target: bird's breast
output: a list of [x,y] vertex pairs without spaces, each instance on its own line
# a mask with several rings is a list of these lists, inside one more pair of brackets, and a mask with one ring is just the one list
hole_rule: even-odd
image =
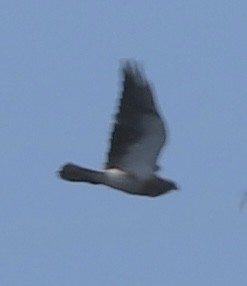
[[104,172],[104,183],[109,186],[114,188],[118,189],[131,193],[135,193],[139,188],[141,183],[138,179],[131,175],[120,169],[114,168],[110,168],[112,169],[105,169]]

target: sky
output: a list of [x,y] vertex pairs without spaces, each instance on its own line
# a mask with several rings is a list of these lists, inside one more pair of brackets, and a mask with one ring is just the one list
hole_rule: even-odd
[[[160,1],[112,1],[2,0],[0,4],[0,79],[0,126],[1,130],[0,151],[0,285],[8,286],[79,285],[96,286],[149,285],[161,286],[192,285],[230,285],[247,286],[247,205],[240,207],[247,191],[247,131],[247,80],[247,2],[225,0],[203,1],[194,0]],[[160,176],[175,180],[182,190],[155,198],[133,196],[102,186],[66,182],[58,178],[56,172],[65,162],[72,162],[89,168],[100,169],[104,166],[111,131],[121,89],[120,63],[125,59],[137,60],[143,67],[147,77],[153,85],[160,111],[165,118],[169,129],[169,142],[159,158]]]

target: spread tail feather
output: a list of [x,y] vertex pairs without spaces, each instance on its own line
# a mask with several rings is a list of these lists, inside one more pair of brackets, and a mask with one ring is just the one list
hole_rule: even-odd
[[103,173],[102,172],[94,171],[89,169],[83,168],[73,164],[69,163],[69,164],[64,165],[61,170],[58,171],[59,175],[62,179],[67,180],[73,182],[88,182],[94,184],[98,184],[102,183],[103,175]]

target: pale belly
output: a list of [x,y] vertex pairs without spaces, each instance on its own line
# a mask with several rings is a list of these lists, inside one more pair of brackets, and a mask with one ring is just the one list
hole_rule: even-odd
[[103,171],[105,175],[104,178],[104,183],[109,186],[126,192],[136,194],[134,193],[139,193],[139,189],[140,191],[142,184],[143,186],[143,182],[139,180],[134,177],[129,175],[125,172],[119,169],[107,169]]

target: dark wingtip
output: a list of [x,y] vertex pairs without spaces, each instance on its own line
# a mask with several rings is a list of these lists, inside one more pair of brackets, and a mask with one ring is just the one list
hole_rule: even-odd
[[141,74],[143,69],[140,63],[135,60],[125,60],[124,62],[123,60],[121,67],[122,65],[122,69],[124,73],[125,74]]
[[126,61],[122,61],[121,68],[123,76],[124,81],[133,82],[138,85],[146,85],[147,83],[144,73],[144,71],[143,67],[140,63],[135,60],[124,60]]

